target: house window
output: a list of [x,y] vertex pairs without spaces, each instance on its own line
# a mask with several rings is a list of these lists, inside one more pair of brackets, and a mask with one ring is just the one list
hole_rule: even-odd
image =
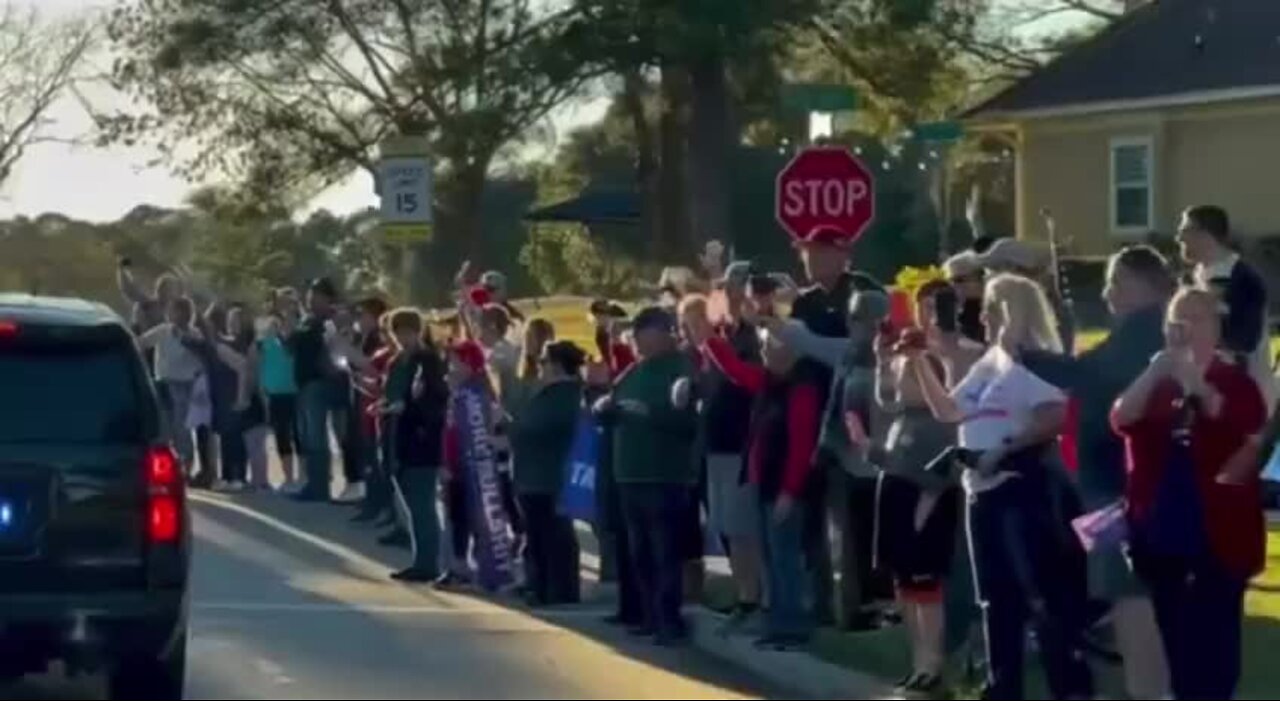
[[1120,233],[1148,233],[1154,229],[1153,141],[1149,138],[1114,139],[1111,144],[1111,222],[1113,231]]

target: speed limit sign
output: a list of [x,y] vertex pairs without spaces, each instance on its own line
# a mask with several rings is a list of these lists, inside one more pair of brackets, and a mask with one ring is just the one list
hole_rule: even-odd
[[432,173],[430,160],[423,156],[397,156],[385,158],[380,162],[378,184],[381,197],[381,213],[383,229],[386,235],[393,240],[408,241],[422,240],[428,237],[433,219],[432,212]]

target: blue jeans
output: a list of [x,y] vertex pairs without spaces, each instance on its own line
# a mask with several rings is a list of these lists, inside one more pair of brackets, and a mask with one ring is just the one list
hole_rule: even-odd
[[967,517],[975,586],[983,614],[988,660],[987,699],[1011,701],[1024,698],[1024,653],[1028,623],[1036,627],[1041,659],[1054,698],[1093,698],[1092,675],[1078,651],[1086,597],[1083,581],[1074,576],[1072,562],[1080,556],[1078,542],[1070,540],[1069,525],[1056,523],[1051,489],[1043,474],[1030,474],[969,497]]
[[303,455],[303,469],[307,484],[306,496],[330,498],[332,459],[329,436],[328,419],[332,406],[332,395],[329,383],[322,380],[308,383],[301,388],[299,394],[299,437]]
[[405,467],[395,476],[394,481],[398,495],[410,517],[410,529],[413,557],[411,569],[432,579],[439,574],[441,530],[438,509],[437,487],[440,470],[436,467]]
[[634,566],[633,571],[643,605],[646,626],[658,634],[679,637],[686,631],[682,618],[684,558],[681,527],[688,511],[691,494],[689,486],[681,484],[621,484],[620,489],[622,506]]
[[810,574],[806,566],[805,533],[806,519],[804,506],[797,501],[790,515],[780,523],[774,516],[775,500],[760,502],[763,554],[770,596],[770,607],[766,621],[768,635],[791,638],[805,638],[811,633],[812,621],[806,606],[806,596],[811,590]]

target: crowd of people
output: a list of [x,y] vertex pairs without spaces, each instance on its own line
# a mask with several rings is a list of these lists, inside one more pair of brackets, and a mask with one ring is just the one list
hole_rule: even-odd
[[[695,588],[708,541],[727,554],[738,603],[726,615],[726,632],[758,631],[757,648],[781,652],[802,648],[819,625],[861,631],[900,621],[910,635],[911,667],[898,689],[910,698],[935,698],[946,692],[948,670],[981,622],[986,699],[1024,698],[1024,655],[1031,630],[1054,698],[1093,698],[1095,660],[1120,662],[1131,698],[1231,698],[1240,674],[1244,594],[1265,560],[1260,473],[1277,433],[1263,280],[1233,249],[1226,211],[1202,205],[1186,210],[1178,236],[1183,262],[1169,261],[1149,246],[1127,246],[1110,258],[1103,295],[1115,321],[1103,342],[1076,354],[1070,303],[1046,254],[1027,242],[982,240],[945,262],[943,275],[914,290],[892,290],[853,268],[840,232],[820,230],[796,246],[810,286],[803,290],[742,260],[721,265],[719,249],[709,249],[704,280],[665,285],[657,302],[634,310],[606,299],[593,302],[594,349],[560,339],[546,318],[527,319],[507,299],[503,275],[459,273],[456,310],[443,332],[418,309],[393,309],[373,296],[348,306],[327,279],[274,293],[256,318],[247,305],[203,299],[180,277],[165,276],[145,295],[124,260],[119,277],[173,427],[174,445],[197,485],[233,492],[272,488],[267,467],[269,433],[286,477],[279,489],[303,501],[330,501],[331,437],[336,437],[348,488],[337,500],[360,505],[357,520],[385,522],[384,543],[411,547],[413,559],[397,580],[520,593],[532,606],[574,604],[581,598],[578,534],[563,495],[577,480],[577,449],[591,437],[593,527],[601,548],[604,577],[618,582],[617,612],[609,620],[661,645],[678,645],[689,633],[681,608]],[[505,578],[504,561],[524,567]]]

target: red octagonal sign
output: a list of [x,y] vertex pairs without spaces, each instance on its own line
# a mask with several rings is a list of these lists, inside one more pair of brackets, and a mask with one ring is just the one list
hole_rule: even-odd
[[777,221],[795,240],[806,241],[818,230],[833,229],[839,232],[844,241],[851,243],[859,238],[873,221],[875,213],[875,183],[870,170],[845,147],[817,147],[801,151],[779,173],[776,180],[775,209]]

